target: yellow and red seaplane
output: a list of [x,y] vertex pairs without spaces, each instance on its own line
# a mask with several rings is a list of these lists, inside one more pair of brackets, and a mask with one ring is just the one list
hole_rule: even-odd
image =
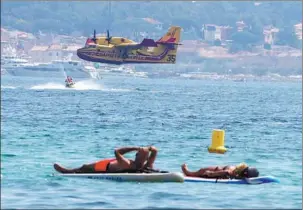
[[122,37],[113,37],[109,36],[109,32],[107,29],[107,36],[100,37],[96,37],[96,33],[95,29],[93,38],[88,38],[84,47],[77,50],[78,57],[84,60],[94,62],[113,64],[117,64],[117,65],[129,63],[146,63],[161,64],[159,63],[168,64],[175,64],[176,60],[177,51],[178,45],[182,45],[179,43],[180,37],[181,27],[177,26],[172,26],[164,36],[157,41],[155,41],[152,39],[145,38],[141,43],[137,43],[129,39]]

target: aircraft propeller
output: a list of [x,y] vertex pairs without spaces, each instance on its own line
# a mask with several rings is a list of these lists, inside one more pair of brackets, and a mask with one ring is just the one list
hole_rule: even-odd
[[109,36],[109,30],[107,30],[107,36],[105,40],[108,41],[108,45],[109,45],[112,38],[113,37]]
[[97,41],[96,36],[96,30],[94,28],[94,32],[92,40],[93,40],[96,45],[96,39]]

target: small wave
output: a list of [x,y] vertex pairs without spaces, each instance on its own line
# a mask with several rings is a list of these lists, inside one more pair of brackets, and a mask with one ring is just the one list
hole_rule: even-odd
[[140,88],[135,88],[136,91],[150,91],[148,89]]
[[129,92],[133,90],[129,89],[118,89],[113,88],[109,89],[103,89],[103,91],[114,92]]
[[2,86],[1,84],[1,89],[16,89],[18,87],[10,86]]
[[3,157],[16,157],[18,155],[12,154],[2,154]]

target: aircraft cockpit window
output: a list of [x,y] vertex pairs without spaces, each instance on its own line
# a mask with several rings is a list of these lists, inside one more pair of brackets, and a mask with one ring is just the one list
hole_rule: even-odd
[[154,51],[154,47],[148,47],[147,50],[149,52],[153,52]]

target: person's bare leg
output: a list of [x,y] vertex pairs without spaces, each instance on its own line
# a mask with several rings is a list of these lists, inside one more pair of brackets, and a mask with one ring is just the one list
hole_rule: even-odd
[[145,166],[146,167],[153,169],[153,165],[157,156],[157,150],[152,150],[150,155]]
[[189,171],[186,164],[183,164],[181,167],[181,168],[183,172],[186,176],[197,177],[203,177],[204,173],[205,173],[206,169],[202,168],[200,170],[196,171]]
[[93,168],[94,164],[90,164],[84,165],[78,168],[71,169],[67,169],[63,167],[56,163],[54,165],[55,170],[59,171],[57,172],[66,173],[89,173],[93,172]]
[[142,148],[137,152],[135,160],[135,164],[137,169],[141,169],[144,165],[144,163],[148,160],[149,156],[149,152],[148,148],[144,148],[146,147]]

